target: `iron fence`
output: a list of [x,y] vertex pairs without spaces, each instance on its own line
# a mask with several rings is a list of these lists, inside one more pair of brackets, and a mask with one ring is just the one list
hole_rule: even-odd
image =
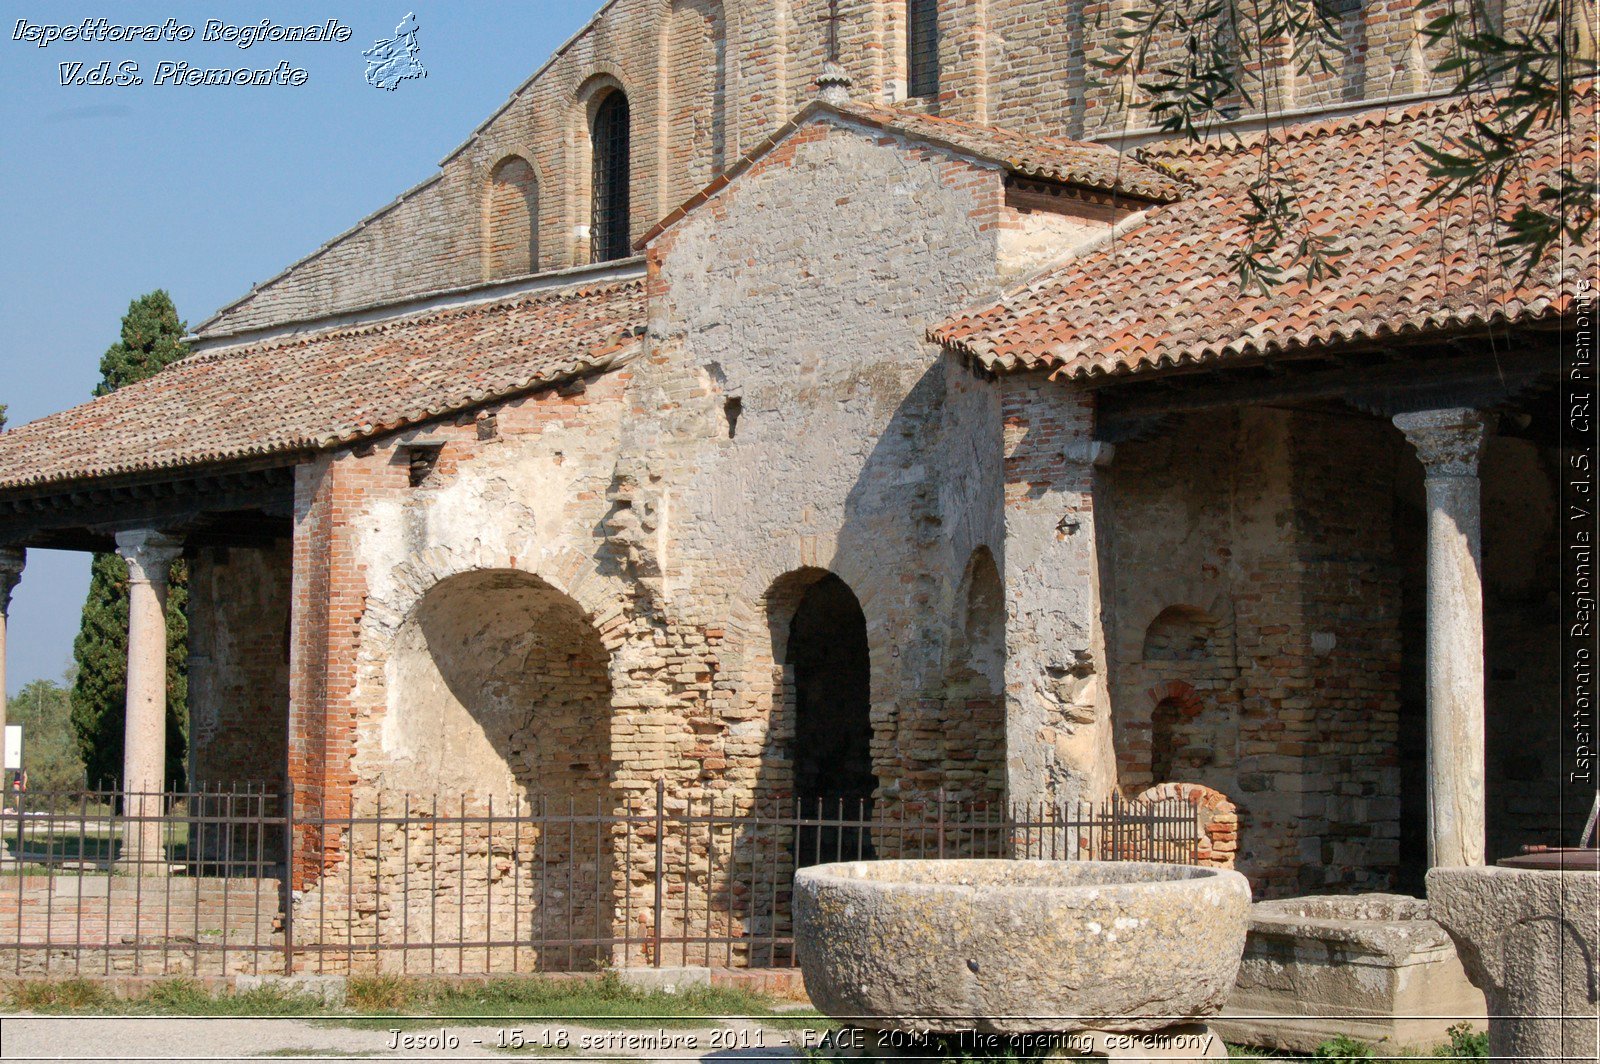
[[930,798],[889,802],[836,798],[806,802],[674,796],[659,787],[624,803],[384,795],[347,809],[328,809],[260,788],[153,795],[106,792],[25,795],[0,815],[7,855],[0,867],[0,970],[20,975],[322,973],[482,974],[646,966],[787,967],[795,963],[789,911],[794,870],[827,861],[938,858],[1195,861],[1201,830],[1196,808],[1184,799],[1022,806]]

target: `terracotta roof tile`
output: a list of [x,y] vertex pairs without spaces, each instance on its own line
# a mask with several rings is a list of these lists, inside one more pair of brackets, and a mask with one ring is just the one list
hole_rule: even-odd
[[830,108],[841,115],[924,142],[944,145],[972,156],[995,162],[1020,175],[1136,197],[1150,202],[1171,203],[1188,195],[1192,189],[1171,173],[1108,146],[1020,133],[1012,130],[853,102]]
[[567,288],[270,340],[189,356],[150,378],[84,404],[0,433],[0,489],[324,449],[523,392],[536,386],[607,367],[633,347],[645,321],[643,281],[631,280]]
[[[1144,153],[1201,186],[1184,201],[1148,211],[1142,223],[982,308],[952,318],[930,330],[930,338],[997,371],[1043,367],[1071,377],[1125,373],[1228,357],[1256,357],[1317,344],[1374,340],[1427,330],[1468,328],[1556,316],[1571,308],[1575,278],[1596,276],[1596,240],[1549,257],[1530,277],[1508,272],[1494,246],[1497,235],[1488,203],[1459,200],[1422,203],[1433,184],[1420,143],[1439,144],[1470,121],[1467,100],[1454,99],[1297,126],[1273,134],[1277,162],[1300,183],[1299,201],[1318,231],[1337,236],[1350,253],[1338,260],[1342,275],[1310,285],[1299,279],[1284,281],[1264,295],[1244,289],[1228,256],[1244,239],[1248,187],[1257,176],[1262,133],[1225,143],[1160,145]],[[1552,130],[1525,171],[1531,179],[1565,164],[1591,176],[1596,168],[1594,137],[1568,145]],[[1592,82],[1577,95],[1577,129],[1594,130],[1595,94]],[[1524,184],[1507,188],[1500,212],[1527,192]]]

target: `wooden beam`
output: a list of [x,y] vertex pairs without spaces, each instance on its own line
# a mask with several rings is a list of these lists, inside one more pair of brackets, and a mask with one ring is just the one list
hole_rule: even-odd
[[1181,390],[1130,386],[1097,391],[1097,436],[1111,442],[1147,433],[1153,420],[1167,416],[1258,404],[1313,400],[1341,400],[1384,417],[1398,412],[1456,405],[1492,406],[1501,404],[1558,371],[1558,353],[1542,346],[1534,350],[1511,354],[1489,354],[1399,362],[1361,368],[1317,369],[1249,380],[1199,376],[1187,376]]
[[283,521],[292,516],[294,475],[292,466],[192,474],[113,485],[66,485],[54,490],[43,488],[28,492],[0,493],[0,543],[41,547],[68,543],[95,544],[87,549],[103,550],[112,533],[127,528],[156,527],[183,530],[207,528],[215,524],[218,515],[250,514],[242,527],[265,520]]

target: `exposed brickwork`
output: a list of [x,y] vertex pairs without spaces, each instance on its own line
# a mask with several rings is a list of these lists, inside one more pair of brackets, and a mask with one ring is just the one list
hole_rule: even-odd
[[484,208],[485,241],[484,264],[485,279],[512,277],[534,272],[538,260],[539,185],[536,172],[528,161],[517,155],[510,155],[491,170]]
[[1391,884],[1399,858],[1399,575],[1390,530],[1389,434],[1384,424],[1337,416],[1248,410],[1191,420],[1151,441],[1121,446],[1110,468],[1109,568],[1116,574],[1112,655],[1119,777],[1125,789],[1175,781],[1208,785],[1237,802],[1245,833],[1238,860],[1264,897],[1332,887],[1380,889]]
[[280,794],[286,781],[289,700],[290,544],[284,540],[268,548],[206,548],[190,554],[189,628],[189,752],[190,790],[204,790],[256,784]]
[[[895,137],[819,121],[780,144],[727,193],[663,237],[649,283],[660,299],[647,355],[623,370],[421,428],[302,467],[297,503],[296,646],[307,666],[296,680],[296,735],[290,758],[303,812],[400,806],[399,792],[515,801],[515,793],[606,809],[645,799],[665,779],[669,802],[716,799],[725,810],[793,796],[795,673],[787,631],[805,591],[830,570],[844,580],[864,610],[869,656],[870,759],[878,806],[1003,795],[1001,576],[989,549],[997,540],[998,470],[971,469],[970,488],[940,497],[925,455],[946,452],[952,470],[982,462],[969,434],[999,435],[992,393],[960,370],[952,377],[919,332],[948,301],[968,299],[996,277],[996,227],[1004,197],[1001,171]],[[349,916],[358,935],[387,937],[406,916],[376,904],[407,863],[392,840],[358,835],[300,855],[296,879],[306,920]],[[506,920],[537,891],[538,840],[505,853],[497,841],[438,833],[442,864],[484,869]],[[576,861],[572,906],[549,908],[549,920],[606,923],[603,883],[620,893],[653,881],[653,854],[612,865],[604,847]],[[837,295],[866,283],[893,242],[920,267],[923,283],[840,313]],[[764,205],[772,196],[850,221],[804,239]],[[698,909],[725,884],[671,879],[666,916]],[[730,927],[770,926],[773,913],[747,898],[725,914]],[[410,482],[409,441],[426,438],[434,466],[419,486]],[[672,836],[663,857],[676,869],[706,841]],[[841,463],[836,442],[849,437],[893,442]],[[801,328],[830,306],[837,335],[831,343]],[[774,441],[809,436],[811,444],[774,464]],[[816,240],[835,241],[826,275],[811,269]],[[826,544],[813,531],[837,521],[848,531]],[[747,487],[758,478],[772,488],[752,507]],[[757,844],[788,852],[787,828],[774,836]],[[727,398],[743,402],[736,433]]]
[[1236,806],[1227,796],[1211,788],[1196,784],[1165,782],[1148,789],[1135,796],[1136,801],[1158,802],[1170,799],[1181,799],[1195,806],[1200,824],[1201,836],[1194,853],[1194,863],[1207,867],[1234,868],[1239,843],[1239,822]]
[[[8,952],[7,969],[16,976],[75,976],[129,975],[214,976],[281,969],[281,933],[274,934],[281,905],[281,881],[267,878],[183,878],[30,875],[8,878],[5,891],[0,891],[0,941],[40,947]],[[88,950],[80,960],[71,950],[49,944],[79,943]]]
[[1306,758],[1298,810],[1301,860],[1319,868],[1316,873],[1299,872],[1302,892],[1330,885],[1351,889],[1391,888],[1399,859],[1400,773],[1399,763],[1400,573],[1394,549],[1388,425],[1349,418],[1338,411],[1297,416],[1292,427],[1294,463],[1293,508],[1301,614],[1298,633],[1283,641],[1281,654],[1292,661],[1288,677],[1296,691],[1280,703],[1282,730],[1260,736],[1259,772],[1293,771],[1294,763],[1277,760],[1284,755]]

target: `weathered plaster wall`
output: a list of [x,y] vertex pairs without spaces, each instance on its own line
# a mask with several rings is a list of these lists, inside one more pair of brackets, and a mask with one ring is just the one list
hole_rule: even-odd
[[999,383],[1004,426],[1005,520],[1007,791],[1011,802],[1099,801],[1110,794],[1115,784],[1110,695],[1106,680],[1107,655],[1101,618],[1102,596],[1096,462],[1107,454],[1093,439],[1093,396],[1034,373],[1002,378]]
[[[492,741],[504,704],[545,700],[529,735],[548,723],[569,749],[610,743],[608,770],[562,784],[615,805],[647,797],[661,778],[673,800],[715,797],[736,806],[789,797],[793,786],[793,664],[785,658],[784,635],[806,589],[831,570],[847,583],[865,614],[870,663],[871,756],[882,810],[947,787],[965,797],[998,797],[999,571],[983,572],[983,552],[1000,553],[999,405],[992,387],[947,364],[920,336],[945,308],[993,288],[1002,182],[998,170],[829,121],[796,133],[709,205],[667,233],[652,255],[653,316],[647,357],[566,393],[546,393],[325,459],[303,470],[296,545],[305,670],[299,681],[298,771],[319,778],[307,794],[368,809],[384,794],[429,786],[484,795],[522,776],[515,740]],[[579,719],[518,678],[529,651],[592,663],[597,641],[609,684],[604,732],[580,735],[555,722]],[[334,875],[316,895],[319,916],[341,905],[342,846],[384,849],[381,839],[336,841],[321,856]],[[412,486],[407,443],[420,436],[441,447],[433,473]],[[430,623],[429,598],[468,578],[487,584]],[[508,596],[502,582],[550,588],[538,604]],[[480,656],[483,676],[452,686],[448,674]],[[963,721],[950,738],[937,734],[947,709]],[[444,730],[447,756],[422,748]],[[357,912],[366,935],[384,934],[377,921]],[[649,877],[649,859],[615,875]],[[761,922],[771,915],[751,911],[727,919]],[[601,698],[589,682],[572,698]]]
[[[979,441],[994,413],[964,380],[957,385],[921,334],[944,306],[967,301],[993,284],[1001,181],[997,170],[830,122],[818,122],[790,137],[724,194],[666,233],[652,252],[652,355],[639,371],[641,404],[649,414],[635,422],[627,460],[640,462],[639,484],[659,476],[657,509],[669,514],[661,577],[676,612],[727,624],[711,721],[700,741],[723,768],[703,785],[761,794],[787,793],[791,758],[785,665],[774,639],[798,599],[784,578],[799,571],[836,572],[857,596],[868,622],[874,763],[883,803],[935,788],[941,773],[911,737],[941,712],[944,646],[971,551],[996,541],[994,524],[967,511],[997,501]],[[726,412],[734,399],[741,413],[731,436]]]

